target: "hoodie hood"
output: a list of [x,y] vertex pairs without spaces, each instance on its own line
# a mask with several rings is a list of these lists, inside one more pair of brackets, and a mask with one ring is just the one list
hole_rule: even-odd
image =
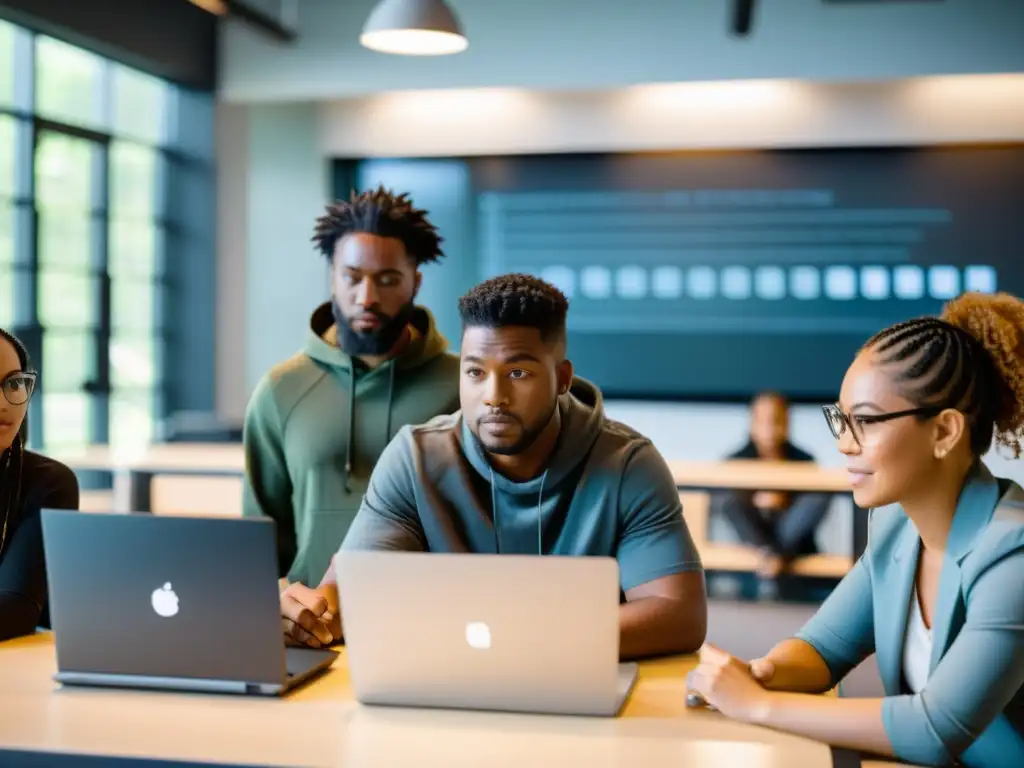
[[409,324],[415,329],[414,337],[398,357],[390,359],[373,369],[368,368],[336,345],[337,331],[330,302],[325,302],[314,311],[310,321],[310,331],[304,352],[313,360],[329,367],[348,393],[347,410],[348,438],[345,443],[344,470],[343,482],[346,492],[351,492],[349,478],[352,473],[357,401],[363,397],[377,397],[381,395],[380,386],[384,386],[385,408],[386,417],[382,429],[385,444],[391,439],[395,391],[395,380],[397,373],[411,371],[422,366],[446,352],[448,343],[438,330],[432,315],[426,308],[418,306],[414,308]]
[[480,443],[470,430],[465,418],[462,419],[461,432],[463,451],[466,457],[475,470],[501,492],[516,495],[534,495],[542,493],[545,488],[551,490],[558,489],[567,476],[573,475],[577,467],[585,461],[604,424],[603,398],[598,388],[585,379],[574,377],[568,393],[559,397],[558,406],[561,418],[561,428],[558,440],[544,472],[539,476],[523,482],[513,481],[493,470]]

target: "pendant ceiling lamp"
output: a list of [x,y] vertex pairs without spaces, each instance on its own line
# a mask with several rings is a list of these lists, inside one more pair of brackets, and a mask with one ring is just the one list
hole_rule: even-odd
[[360,37],[361,44],[369,49],[390,54],[429,56],[459,53],[468,47],[468,42],[454,13],[444,0],[381,0],[369,15]]

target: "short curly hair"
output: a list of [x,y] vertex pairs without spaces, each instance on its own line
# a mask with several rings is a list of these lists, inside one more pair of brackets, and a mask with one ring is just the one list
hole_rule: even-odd
[[1008,448],[1019,458],[1024,437],[1024,302],[1006,292],[992,295],[971,292],[963,294],[946,305],[940,317],[922,317],[899,323],[876,334],[863,346],[876,352],[883,363],[897,365],[896,381],[908,398],[919,405],[956,408],[969,419],[972,451],[978,456],[987,452],[993,441]]
[[399,239],[417,266],[442,259],[444,254],[440,247],[443,238],[438,235],[436,227],[426,218],[427,211],[414,208],[406,193],[397,195],[381,186],[376,189],[357,194],[353,191],[349,201],[338,201],[326,207],[326,213],[317,220],[312,240],[316,248],[331,262],[337,242],[347,234],[358,232]]
[[544,341],[565,340],[568,301],[564,294],[553,285],[531,275],[515,273],[495,277],[480,283],[458,300],[459,311],[464,331],[468,327],[498,328],[512,326],[524,326],[538,329]]

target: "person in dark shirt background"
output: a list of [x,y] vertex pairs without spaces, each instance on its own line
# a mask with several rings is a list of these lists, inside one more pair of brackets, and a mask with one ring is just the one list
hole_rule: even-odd
[[13,335],[0,328],[0,641],[33,632],[46,613],[47,591],[40,513],[42,508],[78,509],[79,489],[76,475],[65,465],[26,449],[27,426],[25,421],[28,405],[36,384],[36,374],[31,370],[26,349]]
[[[775,579],[795,557],[816,553],[815,532],[830,506],[830,495],[817,493],[786,493],[774,491],[732,491],[717,497],[718,506],[744,542],[758,548],[761,556],[759,575],[767,579]],[[814,457],[789,442],[789,403],[782,394],[764,391],[755,398],[751,407],[750,437],[747,445],[728,458],[733,459],[787,461],[813,461]]]

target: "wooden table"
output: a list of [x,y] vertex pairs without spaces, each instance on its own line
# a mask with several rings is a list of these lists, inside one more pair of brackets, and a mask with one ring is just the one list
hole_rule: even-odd
[[639,681],[620,718],[590,718],[367,707],[353,700],[344,653],[327,674],[282,699],[106,689],[59,688],[51,679],[55,669],[54,647],[49,632],[0,644],[0,764],[10,764],[17,751],[55,755],[148,758],[196,764],[299,766],[397,767],[406,765],[453,768],[559,766],[623,767],[740,766],[747,768],[832,767],[832,750],[812,741],[730,721],[715,712],[686,709],[684,676],[694,664],[693,656],[642,663]]

